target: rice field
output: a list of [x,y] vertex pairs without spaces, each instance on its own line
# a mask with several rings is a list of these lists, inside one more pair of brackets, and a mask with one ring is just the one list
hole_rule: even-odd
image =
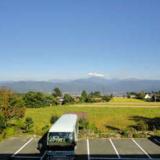
[[32,117],[32,118],[34,122],[34,131],[37,135],[42,133],[42,128],[47,125],[50,125],[50,119],[52,115],[56,115],[59,116],[67,112],[85,112],[89,121],[90,124],[95,124],[95,125],[98,129],[102,131],[106,131],[109,130],[105,127],[108,126],[112,126],[120,129],[124,129],[131,125],[135,125],[135,121],[131,117],[138,116],[148,118],[160,117],[160,103],[137,102],[136,102],[111,102],[107,103],[103,103],[85,104],[78,104],[62,106],[56,106],[40,108],[27,108],[25,117]]

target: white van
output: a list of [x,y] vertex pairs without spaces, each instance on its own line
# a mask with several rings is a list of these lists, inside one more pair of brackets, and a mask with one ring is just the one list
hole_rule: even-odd
[[59,118],[51,127],[47,135],[47,153],[48,159],[58,159],[62,158],[67,159],[74,159],[75,155],[74,151],[76,144],[78,140],[78,116],[75,114],[65,114]]

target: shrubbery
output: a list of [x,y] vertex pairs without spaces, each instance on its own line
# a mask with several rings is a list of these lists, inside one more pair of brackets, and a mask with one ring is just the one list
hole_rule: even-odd
[[71,95],[67,94],[66,95],[65,93],[64,98],[63,104],[73,104],[74,103],[74,99]]
[[136,129],[139,131],[147,131],[149,128],[147,123],[146,123],[142,120],[138,122],[136,126]]
[[79,130],[81,130],[88,129],[89,125],[89,121],[85,118],[80,118],[79,121]]
[[108,102],[112,99],[112,95],[106,96],[108,95],[103,95],[103,97],[99,91],[91,92],[92,93],[88,93],[84,90],[83,92],[82,90],[81,96],[77,98],[78,97],[74,97],[69,94],[64,94],[64,96],[62,92],[59,88],[55,88],[52,94],[45,94],[41,92],[35,92],[31,91],[23,95],[23,103],[24,103],[26,107],[35,108],[43,107],[48,106],[52,106],[60,104],[64,105],[67,104],[72,104],[76,102],[76,103],[80,102],[81,103],[85,103],[102,102]]
[[53,90],[52,96],[53,94],[53,97],[62,97],[62,95],[63,95],[61,90],[57,87]]
[[90,126],[88,127],[90,131],[93,131],[94,133],[98,133],[99,135],[100,131],[101,130],[97,130],[99,129],[94,125],[96,124],[93,123],[88,125]]
[[109,102],[112,98],[114,96],[111,95],[109,96],[102,96],[102,100],[106,102]]
[[32,132],[32,130],[34,123],[31,117],[28,117],[25,119],[24,126],[23,128],[25,133]]
[[112,98],[114,96],[110,95],[103,95],[103,97],[99,91],[91,92],[88,94],[85,90],[83,91],[82,92],[80,98],[80,102],[83,103],[85,102],[86,103],[103,102],[106,101],[104,102],[109,102]]
[[39,92],[29,92],[25,94],[23,100],[24,98],[25,105],[28,107],[34,108],[48,106],[53,105],[57,105],[58,103],[56,98],[50,95],[44,95],[43,93]]
[[16,132],[16,129],[13,127],[8,127],[10,128],[6,128],[4,132],[4,136],[3,134],[4,138],[12,136],[14,136]]
[[42,131],[44,135],[47,131],[48,133],[49,127],[49,125],[46,125],[42,127]]

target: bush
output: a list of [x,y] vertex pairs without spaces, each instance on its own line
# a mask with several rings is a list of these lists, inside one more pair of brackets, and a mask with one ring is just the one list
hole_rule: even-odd
[[89,129],[95,133],[99,133],[100,132],[96,126],[95,127],[95,123],[94,125],[93,123],[89,125]]
[[94,98],[101,98],[101,93],[98,91],[94,91],[96,92],[91,92],[89,95]]
[[89,123],[87,119],[85,118],[81,118],[79,121],[79,130],[82,130],[90,128],[89,127]]
[[138,132],[133,134],[133,138],[146,138],[147,137],[147,133],[143,132]]
[[23,129],[24,125],[24,122],[20,119],[16,120],[16,123],[15,124],[17,129]]
[[62,97],[62,91],[57,87],[55,88],[54,89],[52,95],[55,97]]
[[52,115],[54,116],[51,116],[50,120],[50,124],[53,124],[59,117],[56,115]]
[[6,128],[4,132],[4,138],[9,137],[15,135],[16,131],[15,128],[11,127],[10,128]]
[[24,130],[27,134],[27,132],[32,132],[32,130],[34,123],[31,117],[27,117],[25,120],[24,125]]
[[43,133],[47,133],[47,132],[49,129],[49,125],[44,125],[46,126],[42,127],[42,131]]
[[65,93],[64,98],[63,104],[73,104],[74,103],[74,99],[71,95],[67,94],[66,95]]
[[35,92],[31,91],[27,93],[26,93],[23,98],[26,106],[28,107],[35,108],[43,107],[45,106],[58,105],[59,102],[57,98],[56,98],[51,95],[47,95],[41,92]]
[[103,96],[102,99],[103,101],[108,102],[112,99],[112,95],[108,96]]
[[23,100],[24,98],[25,105],[28,107],[34,108],[41,107],[45,105],[45,99],[46,101],[44,94],[40,92],[35,92],[31,91],[25,94]]
[[149,129],[148,124],[141,120],[141,121],[138,122],[136,126],[136,129],[139,131],[147,131]]
[[58,105],[59,103],[58,99],[50,95],[46,96],[45,97],[44,103],[47,107],[48,106]]
[[109,131],[100,133],[100,137],[105,138],[113,138],[111,137],[117,138],[121,138],[121,136],[118,132],[111,130]]
[[121,134],[122,136],[128,138],[132,138],[133,136],[136,132],[137,131],[133,128],[127,129],[129,128],[125,129],[121,132]]
[[82,91],[80,98],[80,102],[83,102],[81,103],[86,102],[87,102],[87,99],[88,95],[86,91],[84,91],[86,90]]

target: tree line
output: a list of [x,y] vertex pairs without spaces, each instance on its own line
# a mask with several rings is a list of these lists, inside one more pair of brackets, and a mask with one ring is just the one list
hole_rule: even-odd
[[[146,92],[143,91],[139,92],[127,92],[127,98],[132,98],[139,99],[149,102],[160,102],[160,91],[154,92]],[[148,96],[146,99],[146,95],[148,95]]]
[[51,94],[47,94],[47,95],[43,93],[39,92],[29,92],[24,95],[24,101],[27,107],[37,107],[52,106],[61,104],[62,105],[68,104],[81,103],[85,103],[102,102],[106,102],[110,101],[113,96],[111,95],[100,95],[102,94],[98,91],[87,93],[84,89],[84,92],[83,90],[80,96],[72,96],[72,95],[67,93],[63,94],[61,90],[59,88],[55,88]]
[[7,119],[10,119],[12,117],[23,117],[23,116],[25,112],[25,107],[30,108],[36,108],[48,106],[63,105],[67,104],[82,103],[104,102],[107,102],[111,100],[113,96],[111,95],[102,95],[99,91],[91,92],[89,93],[84,90],[81,94],[80,96],[74,96],[70,94],[67,93],[63,94],[61,90],[58,88],[54,88],[52,92],[53,93],[47,94],[48,93],[30,91],[26,93],[23,94],[17,93],[14,92],[9,89],[5,88],[0,88],[0,109],[3,114],[7,116]]
[[[69,104],[79,103],[83,103],[104,102],[109,102],[112,97],[112,95],[109,96],[101,95],[101,93],[97,91],[88,93],[86,91],[82,91],[81,95],[79,96],[73,96],[69,94],[63,94],[61,90],[58,88],[53,89],[52,93],[50,94],[45,94],[47,93],[29,91],[29,92],[22,94],[13,92],[13,91],[7,88],[0,88],[0,133],[2,133],[4,129],[8,127],[11,123],[9,123],[13,120],[17,120],[21,119],[25,116],[25,112],[26,108],[36,108],[48,106],[64,105]],[[31,118],[30,117],[26,117],[24,124],[19,127],[25,131],[29,131],[32,128],[33,122]]]
[[24,99],[24,97],[20,94],[15,93],[9,89],[5,88],[0,88],[0,135],[4,134],[3,135],[3,137],[5,137],[7,133],[7,128],[8,130],[8,132],[13,132],[12,131],[8,129],[20,130],[24,132],[30,132],[32,129],[33,125],[33,121],[31,117],[26,117],[23,123],[18,124],[13,123],[13,121],[19,122],[23,122],[21,121],[24,116],[25,116],[26,106]]
[[107,102],[111,100],[112,96],[113,95],[100,95],[102,94],[98,91],[87,93],[86,91],[82,91],[81,95],[79,96],[72,96],[72,95],[67,93],[63,94],[61,90],[59,88],[55,88],[51,94],[48,94],[40,92],[35,92],[31,91],[26,93],[23,95],[22,94],[23,100],[24,102],[26,107],[34,108],[41,107],[50,106],[70,104],[79,103],[85,103],[102,102]]

